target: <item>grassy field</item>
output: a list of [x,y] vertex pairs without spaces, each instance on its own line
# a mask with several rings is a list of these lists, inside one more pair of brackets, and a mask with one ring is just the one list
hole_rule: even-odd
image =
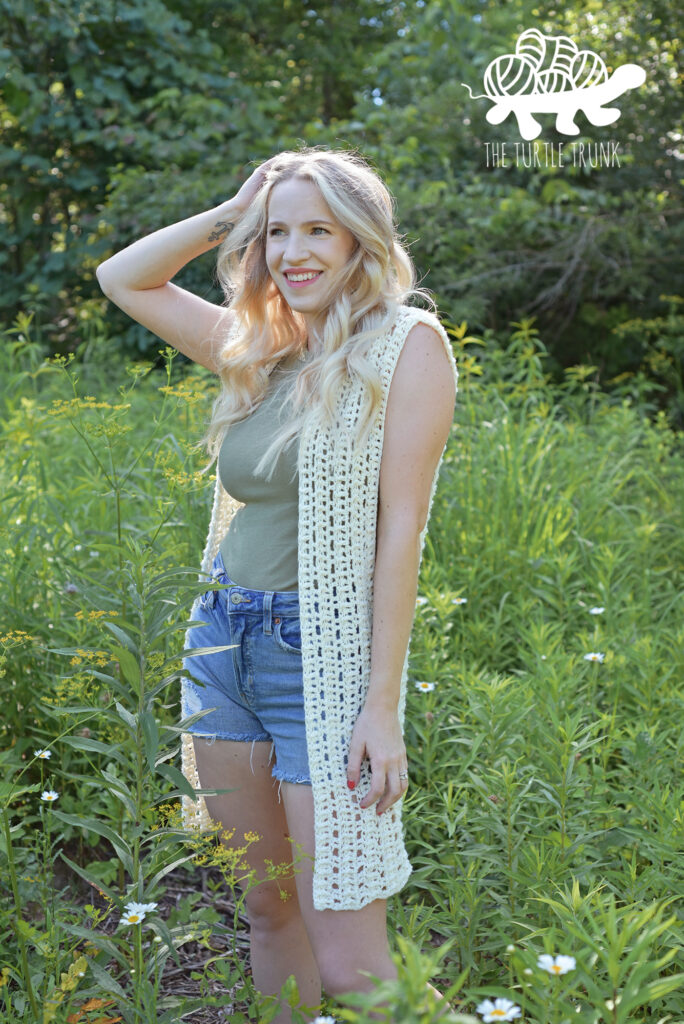
[[[389,910],[400,975],[396,984],[324,1009],[338,1020],[363,1022],[373,1001],[391,997],[391,1021],[426,1024],[438,1018],[424,991],[428,976],[451,996],[454,1021],[607,1022],[684,1022],[684,782],[683,778],[684,642],[682,587],[684,556],[684,446],[662,415],[644,407],[627,380],[609,396],[599,391],[589,368],[572,367],[559,385],[545,371],[545,348],[529,324],[521,324],[502,349],[468,337],[464,325],[450,330],[461,375],[456,417],[432,511],[411,644],[406,734],[412,784],[405,801],[406,839],[415,873]],[[177,768],[180,656],[207,525],[212,483],[196,447],[214,390],[213,379],[198,367],[180,369],[167,349],[164,370],[118,364],[105,337],[88,343],[73,362],[46,359],[25,322],[3,337],[0,427],[3,445],[0,534],[3,613],[0,640],[3,686],[0,864],[0,1019],[5,1023],[222,1021],[221,1007],[234,1006],[230,1020],[269,1020],[275,1011],[252,990],[241,944],[240,897],[232,892],[236,868],[215,835],[190,844],[178,828],[178,802],[185,783]],[[168,897],[172,882],[195,879],[202,868],[214,899],[233,894],[232,917],[196,893],[174,903]],[[203,949],[195,997],[182,996],[167,979]],[[126,923],[128,902],[157,904],[137,913],[143,923]]]

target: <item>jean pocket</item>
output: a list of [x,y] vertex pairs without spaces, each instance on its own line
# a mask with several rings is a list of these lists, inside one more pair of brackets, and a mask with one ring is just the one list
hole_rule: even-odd
[[301,630],[300,619],[297,617],[286,617],[274,622],[274,629],[273,634],[278,645],[283,649],[291,653],[302,654],[302,649]]

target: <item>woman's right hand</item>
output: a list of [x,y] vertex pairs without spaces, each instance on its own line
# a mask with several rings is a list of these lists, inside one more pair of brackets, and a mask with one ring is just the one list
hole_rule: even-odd
[[242,213],[246,212],[251,203],[265,182],[267,172],[277,159],[277,155],[270,158],[258,166],[242,186],[235,196],[231,203]]

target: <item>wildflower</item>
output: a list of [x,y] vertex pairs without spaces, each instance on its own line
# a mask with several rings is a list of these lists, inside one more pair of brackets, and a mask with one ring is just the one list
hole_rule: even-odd
[[92,549],[89,553],[90,557],[99,557],[99,552],[97,551],[92,551]]
[[46,802],[51,803],[57,799],[59,794],[55,791],[44,791],[41,795],[41,799]]
[[69,582],[64,586],[64,592],[68,594],[73,594],[78,592],[78,588],[75,583]]
[[477,1012],[482,1015],[485,1023],[500,1021],[509,1021],[519,1017],[521,1013],[521,1009],[510,1000],[506,998],[496,998],[494,1002],[488,999],[483,1001],[477,1008]]
[[595,652],[591,652],[584,655],[584,660],[595,662],[603,662],[605,657],[605,653]]
[[428,598],[423,596],[418,596],[416,599],[416,605],[423,605],[428,603]]
[[512,944],[508,944],[506,948],[506,952],[509,953],[513,953],[515,950],[515,946]]
[[81,551],[82,549],[82,545],[78,544],[76,544],[74,550],[77,551]]
[[154,911],[159,904],[155,902],[145,904],[145,903],[130,902],[125,905],[125,911],[130,914],[140,914],[144,917],[148,913]]
[[317,1016],[310,1024],[336,1024],[335,1018],[331,1016]]
[[601,614],[605,611],[605,607],[596,606],[598,607],[592,607],[589,611],[590,614],[595,615]]
[[576,968],[576,961],[574,957],[570,956],[560,955],[553,957],[548,954],[543,954],[538,957],[537,966],[547,971],[551,974],[558,975],[564,974]]
[[42,749],[34,751],[34,756],[43,759],[49,759],[51,756],[51,751],[48,749]]
[[121,918],[121,923],[128,925],[141,924],[145,917],[145,914],[141,912],[127,911]]
[[461,605],[467,603],[467,598],[462,597],[452,598],[452,603],[457,605]]
[[419,690],[424,692],[428,692],[434,690],[435,684],[430,682],[424,681],[419,681],[415,683],[415,687]]
[[545,655],[541,655],[541,660],[547,660],[547,656]]

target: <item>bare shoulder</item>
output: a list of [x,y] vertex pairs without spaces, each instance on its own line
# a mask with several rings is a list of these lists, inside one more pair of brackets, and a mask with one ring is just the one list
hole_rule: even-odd
[[394,391],[398,401],[417,403],[437,418],[448,417],[450,423],[453,416],[456,396],[456,385],[451,363],[445,349],[445,341],[435,328],[420,321],[411,328],[404,342],[393,376],[390,394]]
[[392,377],[385,420],[379,494],[381,518],[408,517],[417,520],[422,527],[426,520],[433,476],[450,434],[454,413],[456,394],[456,381],[443,338],[435,328],[425,323],[418,323],[411,328],[405,340]]

